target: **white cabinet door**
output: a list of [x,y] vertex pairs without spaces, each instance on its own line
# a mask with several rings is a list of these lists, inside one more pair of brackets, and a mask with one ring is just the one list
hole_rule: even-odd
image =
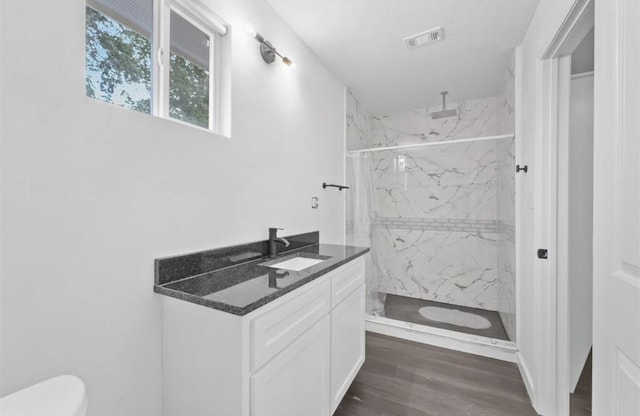
[[261,369],[251,376],[251,416],[330,416],[329,406],[330,336],[330,319],[327,315],[269,362]]
[[360,286],[331,312],[331,408],[332,414],[341,401],[363,363],[365,356],[365,286]]

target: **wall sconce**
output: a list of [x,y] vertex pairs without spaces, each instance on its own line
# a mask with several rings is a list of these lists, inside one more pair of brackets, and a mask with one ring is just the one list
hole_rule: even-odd
[[290,67],[294,66],[293,62],[287,57],[280,54],[272,44],[264,39],[264,37],[260,34],[252,27],[247,25],[245,29],[260,45],[260,52],[263,59],[267,64],[272,64],[275,60],[276,55],[281,59],[283,63]]

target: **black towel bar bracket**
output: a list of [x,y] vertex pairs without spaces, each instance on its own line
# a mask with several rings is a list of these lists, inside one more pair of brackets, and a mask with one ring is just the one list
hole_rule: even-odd
[[340,185],[331,184],[323,183],[322,185],[323,189],[326,189],[328,187],[334,187],[339,189],[340,191],[344,189],[349,189],[349,187],[348,186]]

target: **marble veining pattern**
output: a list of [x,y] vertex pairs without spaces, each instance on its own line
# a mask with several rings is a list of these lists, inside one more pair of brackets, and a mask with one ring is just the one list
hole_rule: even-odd
[[385,217],[442,218],[482,219],[495,219],[497,191],[495,177],[497,165],[495,150],[495,141],[490,140],[411,149],[380,151],[373,154],[373,178],[375,186],[378,215]]
[[499,97],[490,97],[463,102],[446,104],[448,109],[458,107],[460,112],[459,116],[434,120],[431,116],[432,112],[441,111],[441,106],[436,106],[372,117],[369,147],[382,147],[446,141],[497,135],[498,129],[498,111]]
[[[505,299],[513,289],[508,275],[511,265],[504,230],[510,226],[498,216],[498,207],[501,202],[498,198],[498,186],[504,186],[503,195],[509,198],[507,181],[498,179],[498,174],[509,174],[511,161],[507,157],[506,150],[513,146],[513,139],[496,139],[399,150],[386,150],[362,155],[371,159],[369,174],[373,192],[372,217],[369,224],[372,235],[372,270],[368,274],[368,286],[371,291],[381,292],[382,296],[370,293],[369,310],[375,312],[380,310],[386,293],[496,311],[501,310],[507,316],[511,307]],[[354,232],[358,227],[354,219],[349,218],[350,231]],[[502,263],[498,263],[502,253]]]
[[498,125],[498,134],[513,134],[515,131],[515,76],[516,70],[515,51],[511,57],[509,64],[505,72],[500,88],[500,93],[498,97],[498,111],[497,115]]
[[363,107],[356,98],[351,91],[347,90],[346,97],[346,144],[348,150],[362,149],[370,147],[369,141],[372,116]]
[[515,60],[514,56],[506,70],[499,96],[457,103],[448,103],[447,108],[460,108],[460,117],[433,120],[429,113],[442,109],[438,106],[383,115],[370,115],[350,92],[347,97],[347,150],[355,150],[412,144],[446,142],[440,145],[406,149],[381,150],[364,154],[351,154],[347,161],[348,182],[354,187],[347,197],[347,216],[346,227],[348,244],[371,245],[372,251],[367,266],[367,309],[369,313],[383,314],[386,293],[500,312],[511,338],[515,340],[514,207],[514,139],[502,139],[455,143],[455,140],[508,134],[513,134],[515,123]]
[[[470,100],[457,103],[447,103],[447,109],[459,108],[459,116],[434,120],[431,116],[432,112],[441,111],[441,106],[434,106],[387,114],[375,115],[368,112],[357,99],[352,92],[347,91],[346,102],[346,140],[347,150],[358,150],[381,147],[448,141],[513,133],[513,129],[501,129],[500,115],[505,111],[506,95]],[[507,87],[505,83],[500,91]]]
[[379,288],[382,292],[441,302],[490,310],[497,310],[497,297],[498,287],[496,258],[499,241],[497,234],[478,232],[457,232],[406,230],[381,227],[375,230],[374,245],[379,252],[378,264],[384,271]]

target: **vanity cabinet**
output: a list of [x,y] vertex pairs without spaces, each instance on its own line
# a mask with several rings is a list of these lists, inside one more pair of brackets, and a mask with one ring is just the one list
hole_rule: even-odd
[[163,373],[163,416],[231,416],[329,416],[333,414],[363,363],[365,350],[364,257],[359,257],[242,317],[169,297],[162,298],[163,318],[163,349],[162,353]]

